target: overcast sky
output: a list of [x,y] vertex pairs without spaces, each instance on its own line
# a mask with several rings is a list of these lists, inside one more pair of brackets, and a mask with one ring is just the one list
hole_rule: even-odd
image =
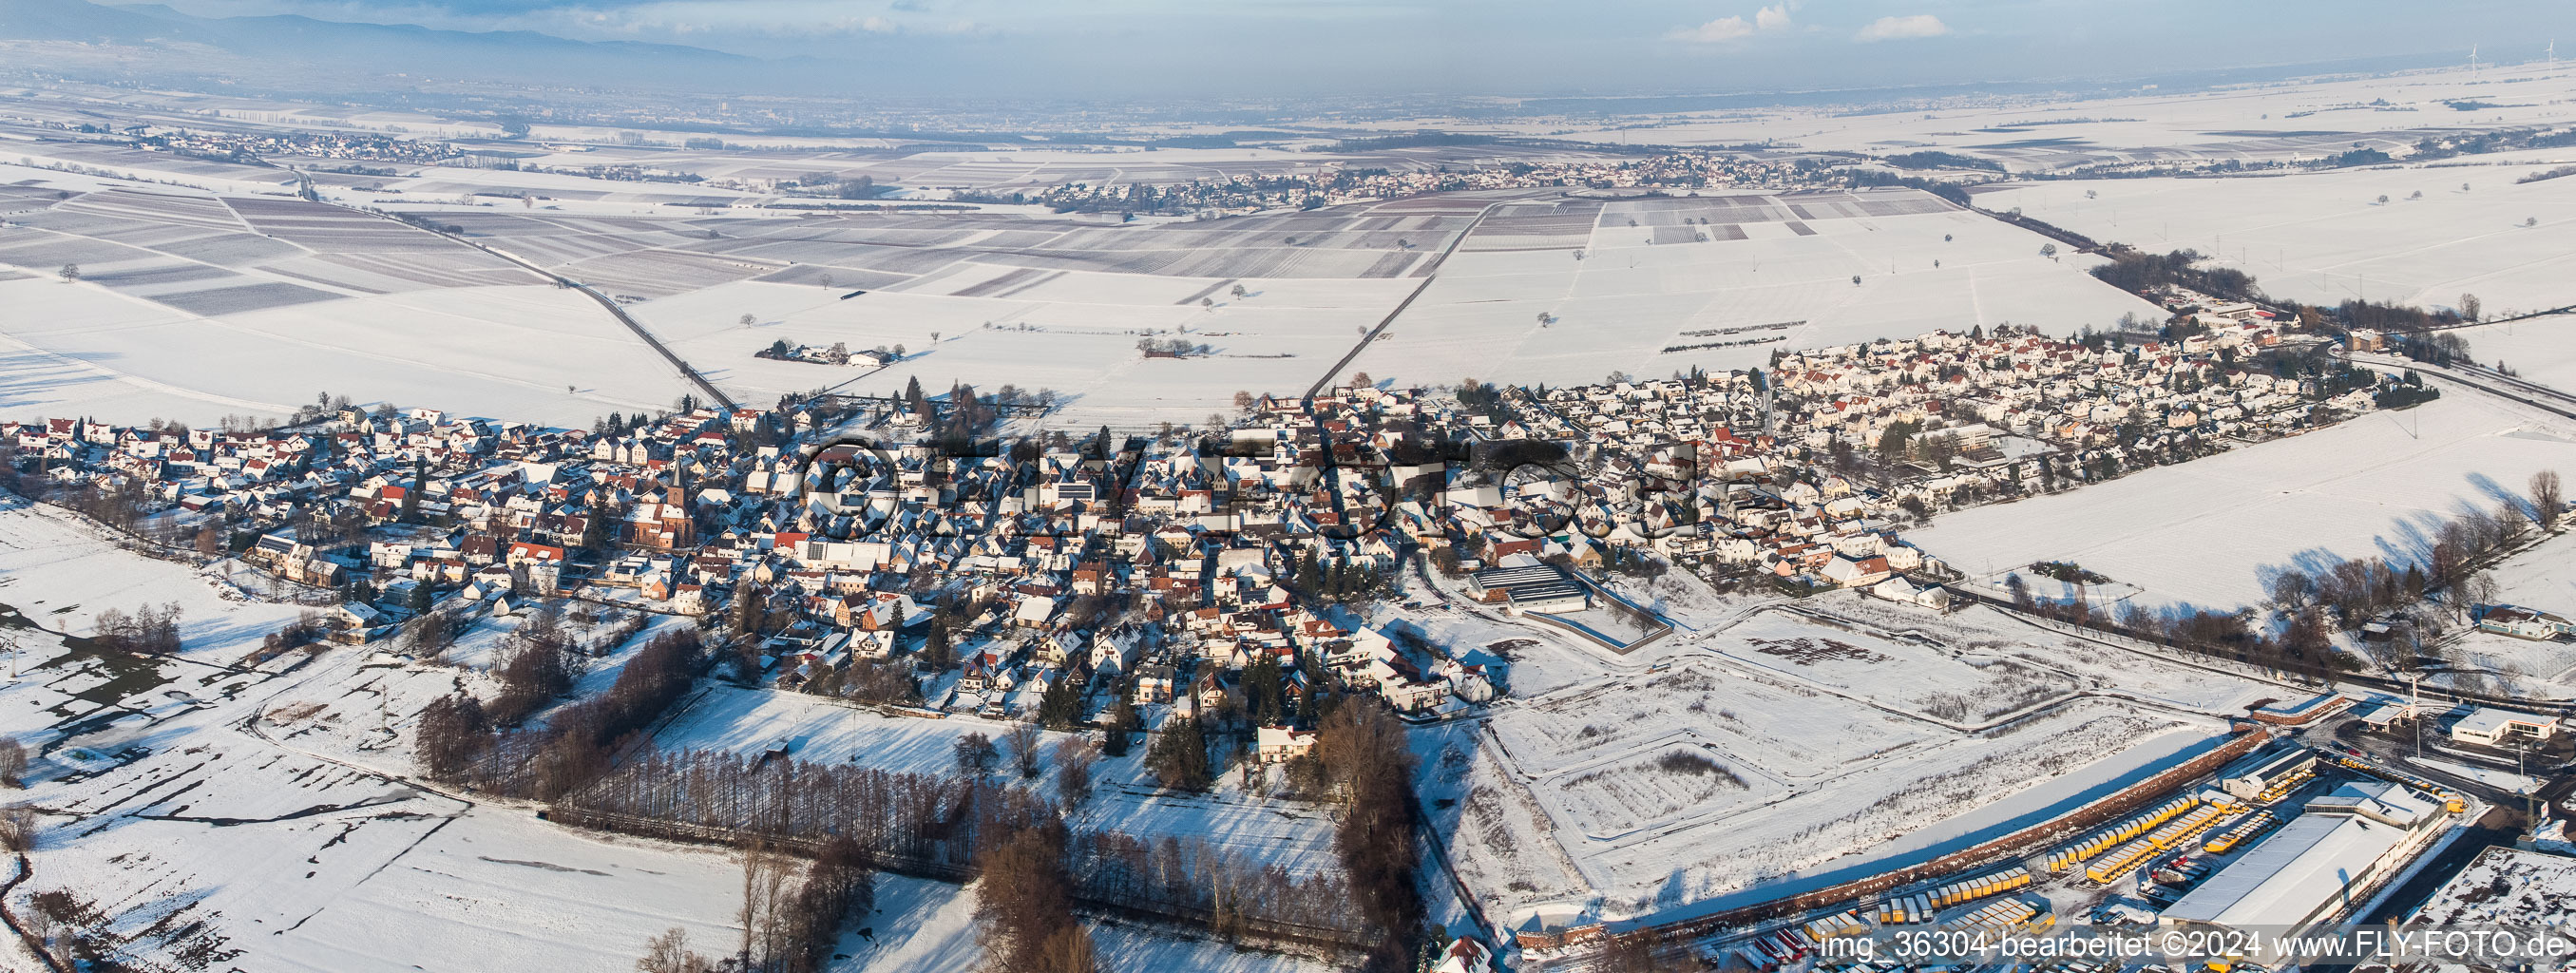
[[212,15],[294,12],[321,18],[471,30],[524,29],[582,39],[680,43],[763,57],[805,56],[853,61],[849,79],[919,94],[1412,94],[1604,94],[1757,91],[1993,81],[2126,78],[2180,70],[2466,51],[2474,43],[2490,61],[2535,58],[2550,38],[2563,33],[2576,46],[2576,3],[2449,0],[1783,0],[1770,4],[1716,0],[933,0],[163,0],[189,13]]

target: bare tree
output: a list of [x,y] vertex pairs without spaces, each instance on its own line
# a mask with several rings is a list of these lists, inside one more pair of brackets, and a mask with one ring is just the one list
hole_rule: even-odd
[[756,841],[743,852],[743,900],[737,914],[742,933],[739,961],[742,968],[752,968],[755,957],[783,956],[785,944],[779,941],[792,897],[789,886],[792,870],[790,858]]
[[2482,303],[2478,297],[2472,293],[2464,293],[2459,297],[2457,309],[2463,318],[2473,322],[2479,320],[2482,312]]
[[1064,928],[1048,938],[1042,946],[1040,962],[1047,973],[1096,973],[1099,969],[1094,944],[1086,928],[1078,923]]
[[1003,744],[1016,768],[1024,779],[1032,779],[1038,776],[1043,733],[1036,723],[1028,721],[1016,722],[1004,735]]
[[81,271],[77,263],[65,263],[58,272],[59,278],[64,282],[77,282],[81,277]]
[[960,737],[953,746],[956,764],[960,773],[969,776],[979,776],[989,768],[998,756],[995,746],[988,736],[980,732],[973,732]]
[[749,327],[754,325],[757,320],[753,314],[749,313],[744,313],[738,319],[738,324],[744,327]]
[[[1246,298],[1248,291],[1242,284],[1238,283],[1231,288],[1230,293],[1232,297],[1239,300]],[[1294,244],[1294,237],[1289,241]]]
[[2293,569],[2284,571],[2274,577],[2270,584],[2270,593],[2276,606],[2286,611],[2295,611],[2307,605],[2315,587],[2313,580],[2306,573]]
[[1068,808],[1077,807],[1086,801],[1091,792],[1093,769],[1099,758],[1098,749],[1092,742],[1079,736],[1068,736],[1054,747],[1052,757],[1057,769],[1057,786],[1059,798]]
[[26,805],[19,804],[0,809],[0,850],[23,852],[32,850],[39,828],[34,810]]
[[635,969],[641,973],[710,973],[715,965],[711,959],[688,949],[686,931],[674,926],[664,933],[648,939],[645,956],[636,960]]
[[2471,604],[2491,603],[2495,597],[2497,588],[2495,581],[2490,573],[2481,571],[2472,575],[2461,584],[2462,594]]
[[11,788],[23,787],[23,776],[29,763],[26,749],[15,737],[0,737],[0,786]]
[[2562,510],[2563,500],[2560,477],[2554,470],[2544,470],[2533,473],[2528,484],[2532,503],[2536,512],[2536,520],[2541,529],[2552,532],[2556,529]]

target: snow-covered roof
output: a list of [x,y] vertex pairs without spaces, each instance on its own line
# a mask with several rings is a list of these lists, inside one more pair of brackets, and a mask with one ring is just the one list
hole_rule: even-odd
[[2390,814],[2333,813],[2340,808],[2315,806],[2250,849],[2244,855],[2164,911],[2165,920],[2207,923],[2240,929],[2255,926],[2295,926],[2309,920],[2322,905],[2347,893],[2347,884],[2358,879],[2407,837],[2410,830],[2387,823],[2386,816],[2414,822],[2439,810],[2433,803],[2391,783],[2346,783],[2330,795],[2338,804],[2367,803]]

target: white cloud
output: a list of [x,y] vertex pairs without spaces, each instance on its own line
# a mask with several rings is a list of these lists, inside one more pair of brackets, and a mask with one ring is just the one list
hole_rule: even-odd
[[1863,27],[1855,37],[1855,41],[1864,42],[1944,36],[1950,32],[1949,28],[1935,16],[1929,13],[1907,16],[1892,16],[1882,17]]
[[1732,15],[1709,21],[1696,27],[1678,28],[1664,35],[1669,39],[1697,43],[1718,43],[1743,39],[1759,32],[1765,33],[1786,30],[1792,27],[1791,13],[1802,0],[1782,0],[1775,4],[1759,8],[1749,23],[1744,17]]
[[1730,16],[1709,21],[1695,28],[1681,28],[1673,30],[1666,35],[1668,39],[1697,43],[1714,43],[1737,40],[1751,35],[1756,29],[1741,16]]

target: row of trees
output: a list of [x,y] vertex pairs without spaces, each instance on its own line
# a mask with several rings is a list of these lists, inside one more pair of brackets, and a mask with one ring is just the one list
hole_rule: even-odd
[[743,850],[743,901],[736,915],[742,936],[735,956],[723,961],[690,949],[685,929],[674,927],[647,941],[645,954],[634,966],[641,973],[812,973],[827,966],[846,918],[873,909],[875,873],[853,841],[836,839],[824,842],[812,859],[800,869],[794,856],[758,842]]
[[[2114,627],[2184,649],[2287,672],[2326,677],[2357,667],[2354,659],[2333,652],[2332,631],[2357,629],[2372,619],[2411,608],[2431,593],[2458,616],[2472,605],[2495,598],[2493,577],[2478,569],[2520,546],[2529,536],[2535,517],[2546,528],[2555,529],[2563,502],[2557,473],[2543,470],[2529,479],[2530,504],[2509,497],[2493,512],[2469,509],[2431,531],[2424,557],[2416,563],[2393,563],[2382,557],[2336,559],[2310,570],[2286,569],[2273,577],[2268,586],[2273,607],[2288,619],[2277,636],[2250,625],[2252,615],[2199,610],[2187,614],[2157,615],[2131,601],[2116,620],[2090,606],[2080,584],[2067,604],[2035,604],[2015,578],[2008,582],[2018,606],[2034,613],[2098,627]],[[2413,660],[2390,657],[2382,663],[2411,664]]]
[[179,628],[182,608],[175,600],[158,606],[147,604],[137,609],[131,614],[112,608],[101,611],[94,622],[92,642],[99,647],[123,651],[159,655],[175,654],[181,647]]
[[[1056,861],[1071,891],[1054,897],[1116,911],[1134,911],[1213,922],[1221,916],[1237,930],[1270,925],[1356,941],[1361,927],[1350,913],[1348,888],[1336,875],[1295,876],[1228,851],[1168,837],[1156,843],[1109,830],[1071,829],[1064,822],[1065,805],[987,776],[916,773],[786,759],[747,759],[730,753],[692,751],[645,753],[551,805],[555,820],[616,831],[813,847],[838,838],[854,842],[862,861],[880,869],[954,880],[984,874],[987,893],[1017,890],[1054,872],[1032,865],[1024,833],[1038,832],[1048,853],[1035,859]],[[1030,950],[1060,927],[1033,919],[1019,926],[1035,935]],[[996,852],[1016,846],[1002,879],[992,878]],[[1055,910],[1023,910],[1020,915],[1055,914]]]
[[[608,691],[563,708],[541,725],[494,733],[491,728],[506,721],[494,718],[470,695],[444,697],[423,710],[416,734],[416,759],[423,772],[436,781],[467,781],[495,793],[551,801],[593,782],[610,771],[609,757],[685,694],[701,668],[706,655],[696,630],[681,629],[654,636],[630,659]],[[569,654],[536,641],[521,649],[512,664],[526,658],[530,669],[546,669],[548,658],[559,660]],[[564,678],[559,669],[545,678]],[[505,678],[504,699],[512,692]]]
[[2507,499],[2492,513],[2473,510],[2454,516],[2433,532],[2423,561],[2396,566],[2379,557],[2339,560],[2310,573],[2294,569],[2277,574],[2269,585],[2274,605],[2292,613],[2311,607],[2330,609],[2342,629],[2355,629],[2374,615],[2413,604],[2429,591],[2441,593],[2456,612],[2494,597],[2494,582],[2477,568],[2510,552],[2529,537],[2535,518],[2543,529],[2556,529],[2562,503],[2558,474],[2543,470],[2531,476],[2529,512],[2520,501]]

